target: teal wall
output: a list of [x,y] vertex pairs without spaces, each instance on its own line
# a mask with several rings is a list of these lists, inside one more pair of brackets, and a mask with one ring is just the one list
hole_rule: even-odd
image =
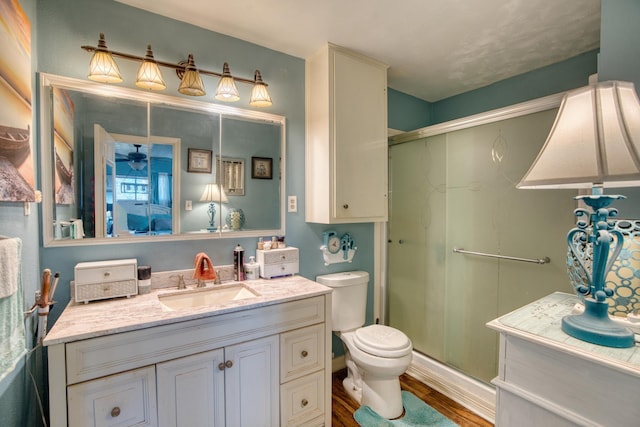
[[[38,47],[39,71],[85,79],[90,55],[81,49],[80,45],[95,45],[100,32],[104,32],[109,48],[116,50],[142,54],[147,44],[152,44],[156,59],[174,62],[184,59],[188,53],[193,53],[198,67],[211,70],[221,69],[224,61],[229,62],[233,74],[249,77],[259,68],[268,86],[275,105],[261,110],[287,116],[287,179],[286,186],[288,195],[298,195],[298,213],[288,213],[286,219],[288,244],[300,248],[301,274],[311,279],[320,274],[361,268],[373,275],[373,228],[371,224],[359,224],[330,227],[341,233],[348,231],[355,237],[359,249],[352,264],[336,264],[325,268],[319,249],[323,232],[328,226],[304,223],[304,60],[226,36],[111,1],[89,0],[48,0],[38,3]],[[257,238],[123,244],[66,248],[41,248],[41,265],[62,273],[61,285],[73,278],[73,267],[77,262],[93,260],[135,257],[140,264],[149,265],[156,271],[190,268],[196,253],[206,251],[217,265],[232,264],[232,250],[238,242],[247,250],[247,256],[254,254]],[[118,60],[127,87],[132,87],[137,63]],[[168,88],[166,93],[177,96],[178,79],[164,69]],[[212,95],[217,81],[204,76],[203,80],[208,93],[204,100],[214,102]],[[238,85],[243,99],[233,106],[248,108],[248,85]],[[69,300],[68,286],[60,286],[56,292],[56,300],[64,302]],[[56,308],[50,317],[55,320],[61,312]]]
[[[640,92],[640,24],[640,2],[636,0],[602,0],[601,51],[598,66],[598,81],[619,80],[634,82],[636,92]],[[607,190],[607,194],[620,194],[625,195],[627,199],[616,202],[615,207],[619,209],[621,218],[640,218],[640,187],[614,190]]]
[[563,61],[468,92],[431,103],[392,89],[388,90],[389,127],[396,130],[409,131],[448,121],[531,100],[586,85],[590,75],[598,72],[598,51],[594,50]]
[[388,87],[388,124],[389,128],[406,132],[427,126],[432,123],[432,104],[419,98],[407,94]]

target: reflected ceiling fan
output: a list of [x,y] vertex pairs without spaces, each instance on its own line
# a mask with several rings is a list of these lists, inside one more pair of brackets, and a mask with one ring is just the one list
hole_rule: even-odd
[[133,144],[136,150],[128,153],[126,157],[117,158],[115,162],[127,162],[130,167],[135,170],[138,171],[142,170],[147,164],[147,155],[139,151],[142,145],[140,144]]

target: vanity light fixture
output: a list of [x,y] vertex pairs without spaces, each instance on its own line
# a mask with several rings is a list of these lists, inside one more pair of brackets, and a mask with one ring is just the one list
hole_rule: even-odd
[[145,57],[138,70],[136,82],[136,86],[146,89],[153,90],[162,90],[166,89],[166,85],[162,76],[158,65],[153,56],[151,45],[148,45]]
[[218,84],[215,96],[216,99],[223,101],[230,102],[234,102],[239,100],[240,98],[238,90],[235,84],[234,78],[231,75],[228,63],[225,62],[223,66],[223,75]]
[[90,70],[88,78],[95,81],[107,83],[119,83],[123,80],[114,57],[140,62],[136,82],[136,86],[151,90],[164,90],[166,86],[159,69],[160,66],[174,69],[181,82],[178,89],[180,93],[191,96],[202,96],[206,94],[202,80],[200,75],[206,75],[220,78],[215,95],[216,100],[231,102],[238,101],[240,97],[236,82],[253,85],[249,105],[257,107],[266,107],[271,106],[272,102],[267,90],[267,85],[262,79],[260,72],[256,69],[253,80],[231,75],[229,65],[225,62],[221,73],[196,68],[193,55],[189,53],[187,61],[182,61],[177,64],[156,60],[148,44],[145,57],[133,55],[108,49],[105,40],[104,34],[100,33],[98,46],[80,46],[85,50],[93,53],[90,64]]
[[640,102],[633,83],[617,81],[605,81],[567,92],[563,99],[554,123],[545,143],[530,169],[517,187],[534,189],[543,188],[591,189],[591,195],[580,195],[575,198],[587,205],[590,209],[580,207],[573,212],[579,219],[567,236],[569,251],[568,261],[580,270],[581,282],[574,285],[575,291],[583,300],[585,307],[584,313],[564,316],[561,327],[565,333],[575,338],[602,346],[624,348],[634,346],[634,335],[632,331],[611,320],[608,313],[609,305],[607,298],[613,296],[613,291],[605,286],[607,274],[620,253],[624,243],[622,234],[610,219],[618,214],[617,209],[608,207],[613,201],[626,198],[620,195],[603,195],[603,187],[617,187],[640,186]]
[[260,107],[267,107],[272,105],[272,102],[266,87],[266,85],[262,80],[260,71],[256,70],[254,76],[254,84],[249,104],[253,106]]
[[91,80],[104,83],[119,83],[123,81],[119,68],[107,46],[103,33],[101,32],[97,48],[93,48],[94,53],[90,61],[90,71],[88,77]]
[[214,203],[228,203],[228,199],[223,189],[222,191],[216,183],[210,183],[205,186],[205,188],[200,199],[201,202],[209,202],[209,206],[207,211],[209,218],[209,227],[206,229],[209,231],[216,231],[214,220],[216,211]]

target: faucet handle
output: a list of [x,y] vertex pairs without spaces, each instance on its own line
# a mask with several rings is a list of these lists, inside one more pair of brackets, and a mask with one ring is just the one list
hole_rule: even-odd
[[214,280],[214,284],[220,284],[222,283],[221,279],[220,272],[219,270],[215,270],[216,275],[216,279]]
[[185,283],[183,274],[180,274],[178,277],[178,289],[184,289],[186,288],[186,284]]

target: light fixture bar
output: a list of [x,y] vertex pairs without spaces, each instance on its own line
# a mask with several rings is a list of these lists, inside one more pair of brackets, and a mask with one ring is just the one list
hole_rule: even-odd
[[[107,49],[102,51],[109,52],[112,56],[134,61],[142,61],[146,58],[139,56]],[[186,67],[185,65],[171,63],[155,59],[156,63],[161,66],[174,69],[177,71],[184,72]],[[199,73],[216,77],[223,77],[224,74],[199,68],[197,68]],[[253,85],[256,81],[240,77],[232,76],[234,80]],[[84,45],[80,47],[87,52],[94,52],[99,49],[95,48],[97,47]],[[266,83],[262,82],[265,87],[269,85]]]

